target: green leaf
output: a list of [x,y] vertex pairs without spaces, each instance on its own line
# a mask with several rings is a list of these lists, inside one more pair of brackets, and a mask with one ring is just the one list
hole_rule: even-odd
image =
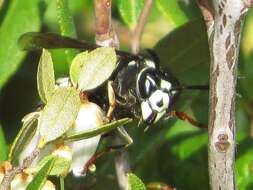
[[47,162],[35,176],[33,180],[29,183],[26,189],[27,190],[41,190],[47,179],[47,177],[50,173],[50,172],[52,169],[55,162],[55,158],[52,158],[47,161]]
[[124,22],[132,29],[136,26],[139,16],[142,10],[144,4],[144,0],[117,0],[118,9],[121,16]]
[[[75,38],[76,37],[76,33],[72,15],[71,14],[69,8],[69,0],[56,0],[57,8],[57,14],[58,22],[60,27],[61,33],[61,35]],[[65,50],[64,50],[68,61],[70,64],[74,57],[78,52],[77,50],[71,49],[67,49]]]
[[13,142],[11,146],[10,151],[8,156],[8,160],[13,164],[14,164],[18,163],[19,155],[30,142],[36,131],[38,122],[37,123],[39,115],[38,114],[34,114],[32,113],[31,117],[24,121],[22,127]]
[[[170,33],[156,44],[155,49],[156,52],[161,61],[160,65],[163,69],[168,71],[174,75],[183,85],[208,85],[209,77],[209,53],[208,44],[204,22],[200,20],[194,20],[178,28]],[[179,111],[185,111],[187,108],[200,118],[207,118],[207,111],[206,115],[202,115],[205,113],[201,107],[207,109],[208,101],[208,91],[189,91],[184,91],[178,100],[178,103],[176,107]]]
[[[41,170],[48,161],[52,159],[56,159],[55,160],[54,164],[49,174],[47,175],[56,176],[65,176],[69,171],[70,166],[71,162],[71,151],[68,147],[68,149],[56,150],[51,154],[46,156],[40,160],[39,164],[37,165],[36,170]],[[68,157],[69,155],[69,159]]]
[[12,76],[17,69],[24,57],[25,57],[26,53],[18,49],[17,41],[20,35],[26,32],[31,31],[39,31],[40,27],[40,20],[39,15],[40,17],[39,6],[39,0],[29,0],[23,1],[17,0],[13,0],[8,3],[10,3],[1,27],[0,38],[0,89],[4,85],[7,80]]
[[73,88],[62,88],[64,87],[57,89],[53,95],[49,100],[44,109],[42,113],[40,118],[39,127],[40,134],[46,143],[47,142],[54,140],[64,134],[74,123],[78,113],[80,106],[80,100],[78,92]]
[[192,18],[195,13],[196,16],[197,8],[196,3],[183,0],[156,0],[156,5],[158,9],[167,20],[175,26],[180,26],[188,22]]
[[116,67],[117,60],[116,55],[114,48],[102,47],[103,48],[98,48],[92,51],[88,54],[88,60],[86,57],[82,57],[85,58],[83,60],[79,59],[81,65],[83,65],[79,75],[78,86],[80,90],[85,91],[90,90],[95,88],[103,83],[109,78]]
[[81,140],[93,137],[101,134],[106,133],[117,128],[118,127],[126,124],[132,121],[132,119],[128,118],[124,118],[110,123],[102,126],[96,129],[95,129],[84,131],[83,132],[68,136],[64,137],[64,141],[67,142],[69,142]]
[[132,173],[129,173],[127,174],[128,176],[129,190],[146,190],[146,188],[144,184],[141,180],[142,179],[139,179],[136,175]]
[[73,60],[70,67],[70,78],[74,86],[76,86],[83,66],[88,59],[88,51],[87,51],[80,53],[77,55],[76,56]]
[[7,150],[8,148],[5,138],[2,126],[0,124],[0,148],[1,152],[0,157],[0,164],[3,160],[4,162],[7,158]]
[[[169,69],[176,77],[180,76],[184,77],[186,83],[191,79],[195,81],[200,81],[204,78],[204,82],[208,81],[208,77],[202,77],[203,76],[208,76],[209,72],[209,53],[208,44],[205,26],[204,22],[199,19],[190,22],[176,29],[170,33],[158,42],[155,46],[155,50],[159,57],[161,61],[162,68]],[[197,76],[195,72],[196,68],[202,68],[203,72],[204,73],[200,73],[201,77]]]
[[54,72],[53,63],[50,52],[48,50],[44,49],[43,49],[41,57],[39,62],[37,74],[37,86],[40,98],[45,103],[48,101],[54,92],[55,90],[55,81]]

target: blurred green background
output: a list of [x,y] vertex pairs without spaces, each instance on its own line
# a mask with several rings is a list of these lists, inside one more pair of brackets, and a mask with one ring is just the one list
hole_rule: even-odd
[[[8,148],[21,126],[21,120],[24,115],[36,109],[39,103],[36,84],[36,72],[40,52],[24,52],[19,49],[17,43],[18,38],[25,32],[34,31],[63,33],[58,20],[62,10],[57,9],[57,3],[67,1],[45,0],[1,0],[0,5],[0,126],[0,161],[5,160]],[[209,189],[207,158],[207,145],[208,139],[206,130],[198,129],[185,122],[173,119],[162,122],[145,132],[143,128],[132,127],[128,129],[134,141],[133,145],[128,148],[130,157],[130,161],[133,172],[139,176],[145,184],[152,182],[162,182],[183,190],[202,189]],[[164,70],[170,68],[171,72],[184,84],[208,84],[209,62],[207,42],[205,28],[195,1],[191,0],[155,0],[144,31],[141,44],[142,48],[154,48],[161,59]],[[247,15],[243,29],[239,61],[236,107],[237,139],[236,164],[235,172],[238,187],[242,190],[249,190],[253,188],[253,76],[253,9]],[[130,31],[135,27],[137,19],[143,5],[143,0],[128,1],[120,0],[113,0],[112,11],[114,27],[119,36],[121,48],[130,52]],[[66,181],[67,189],[105,189],[118,189],[114,166],[113,152],[98,160],[96,173],[80,179],[70,179]],[[90,42],[94,42],[95,21],[94,8],[91,0],[69,0],[69,10],[65,9],[73,18],[75,27],[66,26],[67,30],[66,34],[76,34],[78,38]],[[208,92],[185,92],[180,98],[176,106],[176,110],[186,112],[202,123],[207,123],[208,105]],[[64,50],[53,50],[52,52],[56,76],[60,77],[68,75],[69,59]]]

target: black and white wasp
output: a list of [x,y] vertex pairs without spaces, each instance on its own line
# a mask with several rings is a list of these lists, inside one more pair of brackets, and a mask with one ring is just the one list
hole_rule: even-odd
[[[118,65],[110,78],[115,95],[117,105],[115,109],[114,115],[116,118],[125,117],[134,117],[142,120],[145,124],[150,125],[157,122],[162,118],[169,115],[173,110],[173,106],[175,102],[182,90],[187,89],[207,90],[209,86],[194,85],[196,86],[184,86],[180,84],[176,77],[175,77],[168,71],[164,71],[159,65],[159,60],[152,50],[147,50],[147,54],[139,54],[137,55],[122,51],[116,50],[116,53],[118,57]],[[99,46],[51,33],[27,33],[20,37],[19,43],[21,44],[21,48],[25,50],[34,50],[44,48],[48,49],[57,48],[77,48],[83,50],[92,50],[98,48]],[[101,87],[90,92],[98,105],[104,104],[104,93],[101,93]],[[181,118],[189,120],[192,124],[198,124],[190,118],[184,116]],[[177,116],[181,117],[180,115],[176,114]]]

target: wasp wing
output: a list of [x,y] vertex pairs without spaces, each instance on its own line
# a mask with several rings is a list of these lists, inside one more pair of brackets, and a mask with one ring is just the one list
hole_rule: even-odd
[[33,50],[38,50],[43,48],[48,49],[68,48],[82,49],[91,50],[98,48],[99,46],[85,42],[80,41],[76,39],[71,38],[59,35],[55,33],[41,33],[33,32],[29,32],[24,34],[19,38],[18,42],[19,46],[21,49],[30,51]]
[[[22,50],[26,50],[30,51],[35,50],[39,50],[43,48],[48,49],[73,48],[76,49],[86,50],[90,51],[100,47],[100,46],[82,41],[68,37],[62,36],[58,34],[54,33],[43,33],[33,32],[29,32],[24,34],[19,38],[18,42],[19,46]],[[128,60],[126,61],[136,60],[136,61],[140,59],[140,56],[132,54],[127,52],[116,50],[116,54],[119,56],[121,60]]]

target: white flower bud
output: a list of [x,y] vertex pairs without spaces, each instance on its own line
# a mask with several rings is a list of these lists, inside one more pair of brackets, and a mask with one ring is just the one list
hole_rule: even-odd
[[[75,176],[81,176],[85,165],[89,159],[93,156],[97,148],[101,135],[98,135],[98,136],[87,139],[82,140],[69,143],[69,145],[72,149],[73,155],[73,159],[72,163],[71,168],[72,171]],[[75,134],[75,133],[97,128],[103,124],[103,112],[101,108],[97,105],[91,102],[87,102],[83,104],[82,104],[75,122],[75,126],[67,133],[70,134]]]

